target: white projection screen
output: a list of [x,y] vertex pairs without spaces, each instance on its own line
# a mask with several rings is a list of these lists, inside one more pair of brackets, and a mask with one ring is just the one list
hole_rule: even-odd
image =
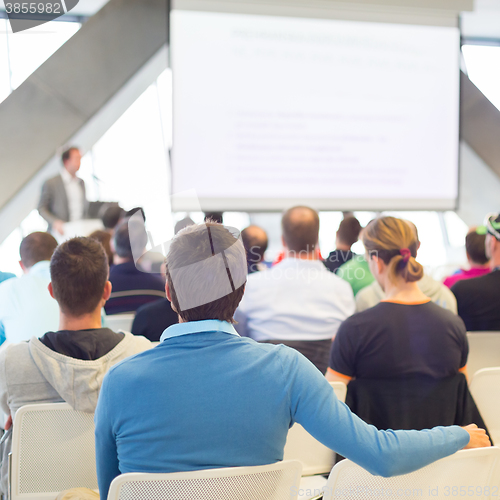
[[[455,208],[458,190],[459,110],[459,29],[455,26],[435,26],[185,10],[173,9],[170,18],[170,58],[173,76],[172,193],[195,189],[203,210],[273,211],[304,203],[321,210],[435,210]],[[194,208],[177,203],[173,210],[189,210]]]

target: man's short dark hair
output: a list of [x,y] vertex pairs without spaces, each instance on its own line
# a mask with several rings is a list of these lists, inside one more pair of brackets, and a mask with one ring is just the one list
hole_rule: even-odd
[[362,228],[358,220],[353,216],[348,216],[343,219],[340,224],[336,235],[339,241],[347,245],[351,246],[358,241],[359,235]]
[[465,245],[467,254],[468,254],[471,261],[479,265],[485,265],[489,260],[485,252],[485,244],[486,234],[478,234],[475,230],[469,232],[466,236]]
[[298,206],[290,209],[285,212],[282,218],[282,230],[283,238],[288,249],[293,252],[310,252],[314,250],[318,242],[319,232],[319,216],[317,212],[309,207],[302,206]]
[[[129,219],[125,219],[116,227],[114,235],[114,247],[116,255],[122,258],[126,258],[133,261],[133,254],[129,231]],[[138,221],[132,221],[131,225],[137,225],[137,231],[134,231],[133,237],[139,240],[134,242],[134,247],[140,248],[142,252],[147,244],[147,236],[143,228]]]
[[71,316],[77,317],[94,312],[100,302],[109,273],[108,258],[101,244],[92,238],[84,237],[77,237],[69,240],[61,244],[53,254],[50,265],[51,279],[54,296],[57,301],[62,312]]
[[65,164],[70,158],[72,150],[73,151],[79,151],[79,148],[72,146],[64,151],[61,156],[62,163]]
[[250,226],[241,231],[241,236],[243,244],[247,253],[247,258],[248,262],[255,263],[262,261],[268,246],[268,240],[267,235],[263,229],[257,226]]
[[[245,250],[240,240],[226,228],[220,224],[212,222],[188,226],[177,234],[172,241],[166,260],[166,274],[173,307],[184,321],[195,321],[211,319],[232,322],[234,313],[243,296],[247,270],[246,265]],[[191,293],[202,299],[197,302],[203,305],[182,309],[179,300],[179,291],[185,296]],[[211,297],[218,285],[231,283],[233,291],[215,300],[204,302],[203,297]],[[221,263],[224,258],[225,268],[217,269],[216,262]],[[173,279],[174,273],[178,273]]]
[[20,255],[22,264],[28,269],[37,263],[43,261],[50,261],[51,258],[58,244],[55,238],[50,234],[46,232],[33,232],[23,239],[20,246]]
[[103,224],[105,229],[114,229],[120,221],[125,215],[125,210],[118,205],[111,205],[105,210],[101,218]]
[[223,224],[223,212],[204,212],[204,221],[207,222],[215,222],[221,224]]

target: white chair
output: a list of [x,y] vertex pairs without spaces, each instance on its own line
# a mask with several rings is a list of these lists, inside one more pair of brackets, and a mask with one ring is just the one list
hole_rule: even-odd
[[488,498],[500,495],[500,448],[493,447],[459,451],[453,455],[440,460],[412,473],[388,478],[373,475],[349,460],[345,460],[335,465],[330,474],[324,493],[324,500],[340,499],[345,500],[372,500],[376,498],[431,498],[437,500],[461,497],[466,498]]
[[10,500],[28,499],[33,500],[53,500],[60,491],[75,487],[85,487],[97,490],[93,414],[75,411],[66,403],[47,404],[27,405],[20,408],[16,414],[13,427],[12,448],[9,465]]
[[468,375],[472,378],[477,371],[484,368],[495,367],[500,366],[500,332],[472,332],[467,334],[469,345],[469,353],[467,365],[468,369]]
[[112,330],[116,332],[120,330],[127,332],[131,332],[133,321],[135,317],[135,313],[128,313],[124,314],[108,315],[104,318],[105,325]]
[[482,369],[476,372],[473,377],[470,386],[470,391],[474,399],[480,413],[489,432],[492,441],[494,445],[500,445],[500,367],[495,368],[488,368]]
[[111,484],[107,500],[269,500],[293,500],[297,498],[297,494],[301,471],[301,464],[297,461],[285,461],[269,465],[248,467],[224,468],[166,474],[134,473],[123,474],[115,478]]
[[[309,476],[319,474],[329,474],[335,462],[335,452],[325,446],[309,434],[300,424],[295,423],[289,431],[284,451],[284,460],[299,460],[302,464],[302,476]],[[345,401],[347,386],[341,382],[332,382],[331,385],[338,399],[343,402]]]
[[[300,486],[300,490],[305,491],[315,491],[320,490],[326,484],[326,479],[319,475],[329,474],[335,462],[336,455],[334,451],[325,446],[308,433],[300,424],[296,423],[292,427],[288,432],[287,439],[284,451],[284,460],[299,460],[302,465],[302,478]],[[331,382],[330,384],[339,400],[345,403],[347,388],[346,384],[339,382]],[[300,498],[307,498],[306,496]]]

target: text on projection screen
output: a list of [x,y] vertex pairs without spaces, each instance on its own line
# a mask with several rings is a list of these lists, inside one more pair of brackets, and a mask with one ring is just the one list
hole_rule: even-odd
[[266,201],[283,199],[362,200],[376,208],[399,208],[391,200],[412,200],[420,200],[419,208],[436,208],[436,199],[452,209],[457,195],[458,171],[459,34],[457,28],[373,23],[182,11],[172,11],[171,38],[174,108],[172,164],[174,193],[194,188],[201,200],[219,199],[223,210],[225,199],[238,199],[249,210],[267,206]]

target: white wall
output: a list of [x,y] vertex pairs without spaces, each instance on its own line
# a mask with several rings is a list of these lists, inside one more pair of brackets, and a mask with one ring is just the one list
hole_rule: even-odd
[[462,141],[460,147],[460,175],[459,198],[459,205],[457,213],[469,226],[480,225],[489,212],[500,212],[500,179],[468,145]]

